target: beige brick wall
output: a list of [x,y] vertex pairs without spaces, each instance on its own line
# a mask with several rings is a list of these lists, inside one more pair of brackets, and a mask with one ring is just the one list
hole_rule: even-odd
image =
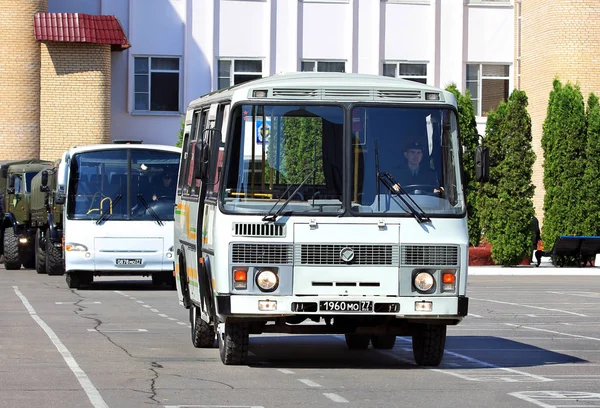
[[[548,100],[554,78],[560,79],[563,84],[568,82],[579,84],[586,103],[591,91],[600,96],[600,71],[597,67],[600,56],[600,43],[597,39],[600,35],[600,2],[595,0],[561,1],[535,0],[522,0],[521,5],[520,44],[521,59],[520,64],[520,88],[526,92],[529,100],[529,111],[532,122],[533,148],[537,155],[537,160],[534,166],[533,181],[536,186],[536,192],[534,202],[537,217],[543,222],[543,201],[544,197],[543,176],[543,151],[541,147],[542,128],[546,115]],[[516,18],[517,40],[519,40],[518,21]],[[515,48],[517,55],[519,43]],[[519,84],[518,78],[514,83]]]
[[75,43],[48,42],[41,44],[41,105],[40,128],[41,132],[40,145],[42,159],[55,160],[71,146],[110,142],[111,52],[110,45]]
[[40,92],[40,53],[39,44],[35,41],[33,25],[35,12],[46,12],[48,7],[47,0],[0,0],[0,159],[38,158],[40,150],[39,141],[40,133],[39,120],[40,104],[39,100]]

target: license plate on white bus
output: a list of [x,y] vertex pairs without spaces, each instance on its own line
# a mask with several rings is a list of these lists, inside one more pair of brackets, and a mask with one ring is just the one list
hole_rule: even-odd
[[116,265],[142,265],[142,259],[125,259],[120,258],[116,259]]
[[323,312],[346,312],[350,313],[371,312],[373,311],[373,301],[320,301],[319,306],[319,310]]

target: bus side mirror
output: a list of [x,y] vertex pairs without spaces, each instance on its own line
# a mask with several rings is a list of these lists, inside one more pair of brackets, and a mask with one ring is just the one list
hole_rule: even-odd
[[489,149],[485,146],[477,146],[475,153],[475,177],[476,181],[481,182],[489,182]]
[[41,182],[40,191],[45,192],[43,191],[48,191],[48,174],[47,170],[43,170],[41,174]]

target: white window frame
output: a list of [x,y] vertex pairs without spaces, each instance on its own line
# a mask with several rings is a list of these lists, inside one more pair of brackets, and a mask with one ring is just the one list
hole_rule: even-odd
[[[382,71],[381,74],[383,74],[384,65],[395,65],[394,76],[396,78],[411,80],[420,79],[424,80],[426,82],[414,81],[416,82],[426,84],[428,83],[428,62],[424,61],[395,61],[391,60],[389,61],[383,61],[381,67]],[[400,65],[425,65],[425,71],[426,69],[425,75],[400,75]]]
[[[310,59],[301,59],[300,64],[299,71],[304,72],[321,72],[319,71],[318,71],[318,67],[319,63],[343,63],[344,65],[344,70],[342,71],[322,71],[325,72],[342,72],[344,73],[348,71],[346,69],[347,61],[343,60],[332,60]],[[304,63],[314,63],[314,65],[313,70],[309,71],[306,71],[302,69],[302,64]]]
[[[477,87],[477,97],[474,97],[471,93],[471,100],[473,103],[475,111],[475,115],[479,117],[485,117],[484,112],[482,112],[482,99],[483,79],[490,80],[508,80],[508,89],[511,89],[511,71],[510,73],[511,63],[467,63],[465,69],[465,89],[469,89],[469,83],[475,83]],[[507,76],[489,76],[483,77],[483,66],[497,65],[509,67]],[[477,80],[468,80],[468,66],[479,66]]]
[[464,0],[464,4],[466,5],[475,6],[504,6],[502,7],[511,6],[512,8],[512,0]]
[[[244,75],[259,74],[264,78],[265,63],[265,59],[260,57],[252,58],[222,57],[217,58],[216,73],[216,80],[215,89],[223,89],[227,87],[219,87],[219,83],[221,78],[227,78],[219,76],[219,64],[224,61],[229,61],[230,65],[229,86],[234,86],[234,79],[235,75]],[[251,72],[234,71],[235,65],[235,61],[261,61],[261,71]]]
[[[135,114],[169,115],[176,115],[178,116],[182,114],[182,85],[183,81],[182,66],[182,56],[164,55],[132,55],[132,75],[133,79],[132,84],[132,91],[131,112]],[[168,111],[152,110],[151,107],[151,89],[152,73],[158,73],[160,72],[174,73],[176,72],[178,76],[178,95],[177,110]],[[135,87],[137,74],[135,69],[136,59],[138,58],[146,58],[148,63],[148,92],[148,109],[146,110],[136,108],[136,94],[141,93],[136,91]],[[166,70],[152,69],[152,58],[169,59],[178,59],[178,70]]]

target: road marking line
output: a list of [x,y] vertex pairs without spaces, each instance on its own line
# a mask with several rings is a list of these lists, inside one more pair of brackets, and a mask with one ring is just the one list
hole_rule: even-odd
[[483,316],[471,313],[469,313],[468,316],[471,316],[477,318],[483,318]]
[[176,318],[168,317],[168,320],[174,321],[178,321],[177,320]]
[[166,318],[168,318],[168,315],[164,314],[159,314],[158,316]]
[[108,408],[108,406],[98,391],[84,371],[82,370],[73,356],[60,340],[55,333],[36,312],[25,296],[20,291],[17,286],[12,286],[15,292],[22,302],[35,322],[42,328],[59,352],[81,385],[93,406],[97,408]]
[[101,304],[101,302],[99,301],[80,301],[76,302],[55,302],[55,304],[59,305],[63,305],[67,304],[70,305],[76,304],[76,303],[80,305],[83,304]]
[[145,305],[141,305],[146,308],[151,308],[151,306],[147,304],[143,304]]
[[552,311],[569,314],[584,317],[588,317],[587,315],[574,312],[567,311],[558,309],[547,308],[529,305],[516,303],[499,301],[495,300],[476,298],[471,298],[471,299],[480,301],[484,301],[496,303],[516,306],[523,307],[527,307],[535,309],[548,311]]
[[129,333],[142,332],[146,332],[149,330],[145,329],[116,329],[108,330],[92,329],[88,329],[86,330],[90,332],[109,333]]
[[187,323],[185,322],[178,321],[177,324],[183,325],[187,325]]
[[285,369],[278,369],[276,370],[284,374],[294,374],[296,373],[291,370]]
[[143,301],[139,300],[138,300],[136,302],[141,304],[145,303]]
[[562,335],[572,337],[590,340],[599,341],[600,341],[600,338],[578,335],[566,333],[550,330],[538,328],[527,326],[513,324],[509,323],[505,323],[506,325],[518,328],[523,328],[536,331],[548,332],[549,333]]
[[157,309],[154,308],[150,309],[151,311],[157,313],[160,311]]
[[343,403],[348,403],[349,401],[342,397],[334,393],[323,393],[324,396],[328,398],[334,402]]
[[298,379],[298,381],[299,381],[310,387],[315,387],[315,388],[319,387],[320,389],[321,385],[308,379]]

